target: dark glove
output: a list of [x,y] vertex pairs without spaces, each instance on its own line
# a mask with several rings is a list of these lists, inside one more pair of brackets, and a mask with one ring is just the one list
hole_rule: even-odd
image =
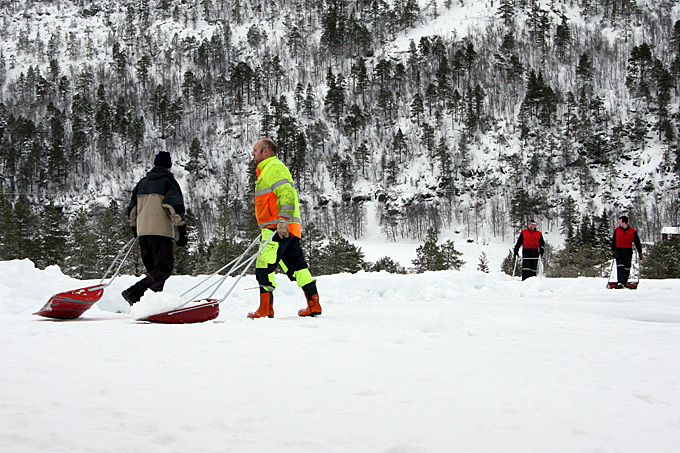
[[612,249],[611,254],[612,258],[615,258],[615,251],[613,250]]
[[517,258],[519,257],[518,253],[516,250],[514,253],[514,257]]
[[133,237],[137,237],[137,228],[133,226],[131,226],[131,230],[133,235]]
[[176,245],[179,247],[184,247],[187,245],[188,241],[187,233],[186,229],[186,225],[181,225],[183,226],[178,226],[179,237],[177,241],[176,240]]

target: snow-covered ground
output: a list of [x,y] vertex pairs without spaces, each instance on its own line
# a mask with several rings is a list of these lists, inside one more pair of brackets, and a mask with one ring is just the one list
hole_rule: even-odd
[[[285,278],[278,278],[274,319],[246,320],[246,313],[257,307],[254,276],[245,277],[221,307],[218,319],[200,324],[170,325],[140,323],[131,317],[119,293],[136,279],[123,275],[105,290],[103,299],[76,321],[55,321],[33,315],[53,293],[92,284],[64,276],[55,266],[40,272],[28,261],[0,262],[0,451],[212,452],[677,452],[680,448],[680,280],[642,281],[638,290],[607,290],[602,279],[531,279],[522,283],[498,272],[498,263],[491,263],[491,274],[477,273],[471,265],[462,270],[412,275],[369,274],[321,276],[318,280],[324,314],[317,318],[300,318],[295,314],[304,304],[300,290]],[[166,287],[167,294],[180,294],[198,279],[173,275]]]

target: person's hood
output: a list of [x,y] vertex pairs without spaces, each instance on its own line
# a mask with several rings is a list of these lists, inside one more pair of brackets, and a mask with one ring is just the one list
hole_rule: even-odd
[[164,177],[171,176],[172,174],[169,169],[163,168],[164,167],[155,166],[147,175],[148,179],[155,180],[160,179]]

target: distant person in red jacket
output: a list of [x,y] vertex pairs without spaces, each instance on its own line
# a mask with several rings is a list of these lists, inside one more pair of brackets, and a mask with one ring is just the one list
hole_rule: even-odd
[[527,229],[522,230],[514,247],[514,257],[518,257],[519,248],[522,247],[522,281],[537,275],[538,261],[544,252],[545,243],[541,232],[536,229],[536,222],[530,219]]
[[617,274],[618,288],[625,288],[629,279],[633,252],[632,248],[634,244],[638,252],[639,259],[642,260],[642,248],[640,239],[636,230],[628,225],[628,217],[624,215],[619,218],[619,225],[614,231],[611,244],[611,251],[612,257],[616,259],[617,267]]

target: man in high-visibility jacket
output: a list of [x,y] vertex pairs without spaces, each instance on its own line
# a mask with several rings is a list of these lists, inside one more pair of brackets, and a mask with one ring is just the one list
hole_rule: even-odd
[[611,249],[612,257],[615,258],[617,265],[617,274],[618,288],[625,288],[629,278],[632,260],[633,250],[632,248],[634,244],[638,252],[639,259],[642,260],[642,248],[640,239],[636,230],[628,225],[628,217],[624,215],[619,218],[619,225],[614,231],[611,243]]
[[545,243],[541,232],[537,230],[535,220],[530,220],[528,224],[528,228],[524,229],[520,234],[514,248],[514,254],[517,259],[519,248],[522,247],[522,281],[537,275],[538,261],[544,252]]
[[254,143],[252,154],[257,165],[257,179],[255,185],[255,212],[257,221],[262,233],[262,241],[273,238],[256,259],[256,276],[260,290],[260,305],[257,311],[248,314],[248,318],[274,317],[273,302],[273,292],[276,286],[275,279],[275,266],[280,265],[291,281],[295,281],[305,294],[308,306],[298,312],[299,316],[316,316],[322,313],[315,280],[312,276],[305,261],[300,244],[301,232],[301,224],[298,194],[289,170],[276,156],[276,145],[271,139],[263,138]]

